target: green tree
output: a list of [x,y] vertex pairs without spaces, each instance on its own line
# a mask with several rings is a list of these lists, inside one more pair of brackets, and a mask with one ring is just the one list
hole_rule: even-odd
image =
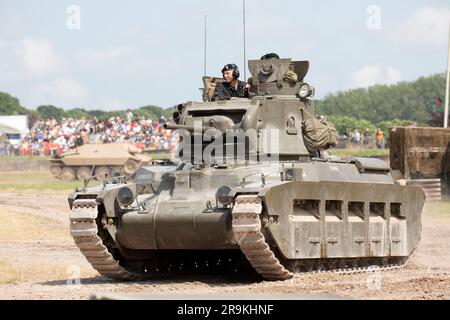
[[72,109],[65,112],[65,117],[69,118],[78,119],[85,118],[89,118],[93,117],[85,110],[80,108],[74,108],[76,109]]
[[393,85],[376,85],[365,89],[361,88],[329,95],[323,99],[316,101],[316,108],[319,113],[329,116],[344,116],[353,117],[357,119],[365,119],[375,124],[394,119],[398,119],[414,121],[420,124],[426,124],[431,118],[432,113],[436,111],[435,98],[444,96],[445,92],[445,78],[443,74],[438,74],[428,77],[422,77],[415,81],[411,82],[403,82]]
[[66,116],[65,112],[62,108],[58,108],[54,106],[50,105],[46,105],[44,106],[39,106],[36,111],[39,116],[43,119],[54,118],[59,120]]
[[394,119],[392,120],[380,122],[377,126],[379,128],[384,132],[386,133],[388,132],[390,128],[399,127],[409,126],[415,124],[414,122],[409,120]]
[[339,133],[344,134],[342,133],[347,133],[356,129],[361,133],[365,132],[366,129],[369,129],[370,132],[375,133],[376,129],[375,125],[364,119],[358,119],[354,117],[343,116],[331,116],[327,119],[334,124]]
[[29,111],[25,108],[21,106],[19,101],[17,98],[13,97],[9,94],[8,93],[0,92],[0,115],[24,115],[28,114]]

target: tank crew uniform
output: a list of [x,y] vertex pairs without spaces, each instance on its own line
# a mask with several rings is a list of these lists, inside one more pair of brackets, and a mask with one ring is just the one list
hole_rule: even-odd
[[223,100],[229,100],[234,97],[240,98],[244,98],[249,97],[248,92],[245,88],[246,83],[241,81],[240,80],[236,89],[226,82],[223,82],[218,85],[214,94],[212,98],[212,101]]

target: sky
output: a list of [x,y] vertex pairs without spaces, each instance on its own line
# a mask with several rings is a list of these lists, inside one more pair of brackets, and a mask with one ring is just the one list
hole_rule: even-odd
[[[244,76],[243,13],[242,0],[170,0],[160,1],[138,0],[121,1],[113,0],[0,0],[0,91],[9,93],[20,100],[22,105],[30,109],[49,104],[66,109],[78,107],[87,109],[116,110],[151,105],[167,108],[186,101],[201,100],[202,77],[204,72],[204,37],[205,15],[207,16],[207,74],[220,77],[220,71],[225,64],[236,63]],[[306,81],[315,87],[318,99],[339,91],[379,84],[391,84],[443,72],[447,69],[447,48],[450,20],[450,4],[448,0],[369,0],[318,1],[306,0],[246,0],[246,47],[247,59],[259,59],[264,53],[277,52],[281,57],[311,61],[311,67]]]

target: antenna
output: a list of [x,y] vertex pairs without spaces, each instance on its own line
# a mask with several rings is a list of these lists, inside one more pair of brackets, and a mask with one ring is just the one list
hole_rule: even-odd
[[243,30],[244,48],[244,63],[243,67],[244,71],[244,81],[247,81],[247,69],[246,62],[247,64],[246,57],[246,5],[245,0],[243,0]]
[[207,16],[205,13],[204,18],[204,54],[204,75],[206,78],[207,74]]
[[450,95],[450,47],[450,25],[449,23],[449,27],[448,52],[448,59],[447,70],[446,89],[446,97],[444,115],[444,128],[448,128],[449,105]]

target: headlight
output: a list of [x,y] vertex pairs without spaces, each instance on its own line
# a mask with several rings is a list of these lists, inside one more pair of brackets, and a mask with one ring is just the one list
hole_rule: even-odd
[[130,188],[126,187],[124,187],[120,189],[117,196],[117,199],[120,204],[121,205],[125,207],[130,205],[134,202],[135,198],[135,196],[133,192]]
[[229,196],[229,194],[231,190],[231,188],[227,186],[221,186],[216,193],[216,199],[218,203],[224,206],[226,206],[231,205],[232,201],[232,197]]
[[307,85],[306,83],[300,87],[299,94],[300,98],[305,99],[311,96],[312,92],[312,90],[308,83]]

